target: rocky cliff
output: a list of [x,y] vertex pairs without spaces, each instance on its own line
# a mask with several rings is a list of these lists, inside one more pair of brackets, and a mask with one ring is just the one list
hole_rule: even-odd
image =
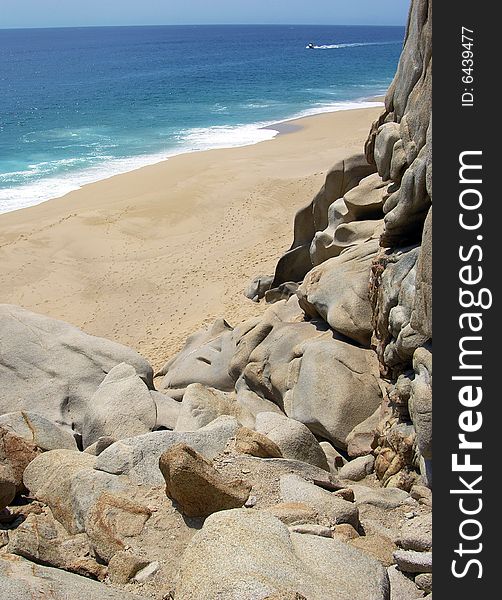
[[316,197],[296,215],[292,247],[279,259],[274,276],[256,278],[246,295],[271,303],[262,316],[233,327],[223,320],[189,337],[184,348],[156,374],[139,354],[118,344],[84,334],[72,326],[12,306],[0,305],[0,586],[10,598],[146,598],[186,600],[406,600],[429,597],[432,588],[431,487],[432,459],[432,217],[431,144],[432,0],[413,0],[401,59],[381,116],[373,125],[363,152],[334,166]]

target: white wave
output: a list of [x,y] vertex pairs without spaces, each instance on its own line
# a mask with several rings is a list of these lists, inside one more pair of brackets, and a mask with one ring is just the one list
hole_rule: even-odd
[[[280,132],[274,126],[292,120],[321,113],[382,106],[381,102],[365,101],[318,103],[281,121],[271,121],[246,125],[226,126],[218,126],[181,130],[177,136],[179,147],[168,152],[118,159],[107,156],[98,157],[103,161],[94,166],[57,176],[44,177],[35,182],[10,188],[0,188],[0,214],[36,205],[48,200],[60,197],[85,185],[160,162],[177,155],[198,151],[246,146],[272,139]],[[37,165],[30,165],[30,171],[12,172],[3,176],[18,174],[33,175]],[[62,163],[69,164],[78,159],[62,159]],[[51,164],[41,162],[38,166]]]
[[339,44],[319,45],[314,45],[313,48],[309,46],[306,46],[307,49],[323,49],[321,50],[330,49],[336,49],[356,47],[367,46],[374,46],[396,44],[401,44],[401,41],[389,41],[387,42],[370,42],[362,43],[364,42],[356,43],[343,43]]

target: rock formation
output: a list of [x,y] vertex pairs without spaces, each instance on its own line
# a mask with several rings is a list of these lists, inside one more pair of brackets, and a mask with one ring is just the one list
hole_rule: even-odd
[[256,277],[245,295],[270,302],[263,315],[233,327],[221,318],[210,329],[194,333],[181,351],[154,376],[150,365],[132,349],[86,334],[69,325],[13,306],[0,305],[0,587],[11,598],[142,598],[186,600],[411,600],[432,593],[431,485],[432,467],[432,185],[431,146],[432,0],[412,0],[402,57],[379,119],[373,125],[363,152],[335,164],[315,198],[296,215],[292,247],[279,259],[274,275]]

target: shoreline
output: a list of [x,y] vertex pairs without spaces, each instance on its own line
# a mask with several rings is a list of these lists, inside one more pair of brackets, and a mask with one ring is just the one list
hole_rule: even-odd
[[[79,173],[84,179],[82,183],[74,182],[78,177],[69,177],[66,191],[40,200],[7,210],[2,210],[0,205],[0,218],[5,214],[22,210],[47,202],[64,197],[89,185],[118,176],[133,172],[146,167],[155,165],[179,156],[215,150],[238,148],[252,146],[271,140],[280,135],[285,135],[300,130],[302,125],[297,122],[320,115],[370,108],[382,107],[384,96],[375,96],[351,101],[340,101],[337,105],[351,105],[346,107],[327,107],[325,111],[321,106],[319,112],[291,117],[262,125],[255,123],[236,125],[235,130],[239,127],[256,127],[258,131],[270,131],[276,134],[266,139],[261,139],[243,144],[226,145],[197,149],[182,150],[171,154],[167,152],[158,155],[144,155],[144,164],[131,165],[123,170],[119,167],[117,172],[105,173],[95,179],[84,175],[93,169],[74,172],[75,176]],[[116,158],[100,166],[122,163],[140,161],[143,157],[139,155],[134,157]],[[24,185],[11,190],[22,189]],[[25,184],[30,187],[38,184]],[[51,181],[51,177],[44,181]]]
[[310,202],[324,182],[327,170],[337,161],[361,150],[371,125],[381,112],[381,107],[319,114],[297,120],[302,129],[261,143],[236,148],[208,150],[183,155],[87,185],[60,198],[0,215],[1,302],[13,304],[72,323],[87,332],[123,343],[141,352],[157,369],[181,348],[190,334],[224,316],[232,326],[263,313],[265,306],[245,300],[242,293],[253,276],[272,273],[279,256],[290,246],[294,213]]

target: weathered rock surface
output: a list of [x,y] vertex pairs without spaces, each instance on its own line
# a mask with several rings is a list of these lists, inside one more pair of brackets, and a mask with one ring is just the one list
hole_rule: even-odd
[[328,337],[324,337],[298,347],[297,358],[292,361],[290,379],[291,388],[284,397],[284,408],[287,415],[307,425],[314,433],[331,441],[336,447],[345,448],[348,435],[355,426],[363,421],[375,411],[381,400],[381,393],[378,381],[378,366],[374,353]]
[[11,600],[25,600],[29,598],[49,598],[53,600],[104,600],[140,600],[141,597],[122,590],[115,590],[90,579],[59,569],[38,565],[17,556],[7,554],[0,556],[0,588],[5,596]]
[[394,564],[387,569],[390,585],[390,600],[415,600],[424,597],[425,594],[419,589],[412,580],[399,571]]
[[375,460],[373,456],[369,455],[356,458],[348,462],[339,470],[338,474],[341,479],[348,479],[354,481],[359,481],[363,479],[372,472]]
[[223,392],[217,389],[209,388],[197,383],[188,385],[184,394],[175,428],[176,431],[195,431],[207,425],[213,421],[218,417],[224,415],[234,416],[242,425],[254,427],[254,417],[250,411],[237,402],[235,393]]
[[83,418],[82,435],[82,440],[84,448],[95,442],[101,437],[110,436],[116,439],[120,439],[146,433],[154,429],[157,421],[157,408],[150,391],[132,366],[122,363],[113,368],[104,379],[92,397]]
[[76,450],[77,446],[75,438],[71,430],[49,420],[43,416],[35,412],[29,411],[16,411],[18,412],[7,413],[0,416],[0,427],[18,435],[42,450],[65,449]]
[[357,528],[358,524],[358,510],[354,503],[348,502],[332,493],[304,480],[300,477],[296,475],[282,475],[280,482],[280,487],[282,500],[289,503],[294,502],[298,502],[306,504],[311,507],[319,514],[325,514],[331,519],[333,523],[347,523]]
[[254,431],[245,427],[238,428],[235,438],[235,443],[234,448],[236,452],[246,454],[260,458],[283,458],[283,454],[277,444],[268,437],[257,431]]
[[183,514],[190,517],[206,517],[214,512],[242,507],[248,498],[251,486],[240,480],[230,480],[221,474],[201,455],[185,444],[181,443],[172,447],[161,455],[159,462],[159,466],[166,483],[166,495],[176,502]]
[[276,413],[267,412],[263,413],[259,413],[256,418],[256,430],[264,435],[277,444],[284,458],[302,461],[319,467],[329,471],[329,467],[324,452],[315,437],[307,427],[299,422]]
[[118,441],[104,450],[96,459],[96,469],[116,475],[126,474],[133,482],[154,485],[161,485],[164,481],[158,466],[158,462],[161,454],[177,443],[185,443],[208,459],[211,459],[224,450],[231,438],[235,436],[239,426],[235,418],[227,416],[223,416],[195,432],[158,431]]
[[100,384],[113,367],[123,362],[132,366],[149,387],[153,386],[152,380],[153,374],[150,365],[134,351],[117,343],[88,335],[69,324],[27,311],[19,307],[0,304],[0,338],[2,342],[2,358],[0,362],[0,414],[21,410],[37,412],[50,420],[80,432],[84,416],[90,399]]
[[23,483],[23,474],[27,466],[40,454],[40,450],[32,443],[3,426],[0,426],[0,465],[2,468],[4,481],[9,481],[15,484],[17,494],[25,490]]
[[402,527],[398,541],[398,545],[402,547],[405,550],[424,551],[428,551],[432,549],[432,514],[427,512],[405,522]]
[[178,399],[182,397],[187,386],[193,383],[199,383],[203,385],[225,391],[232,391],[235,381],[228,373],[228,366],[235,349],[233,330],[225,320],[219,318],[209,329],[196,332],[190,336],[181,352],[166,363],[157,375],[164,376],[162,387],[168,391],[173,398]]
[[394,553],[394,559],[400,570],[409,573],[432,573],[432,552],[419,552],[408,550],[396,550]]
[[321,317],[330,325],[332,329],[365,346],[369,346],[372,330],[372,312],[369,296],[369,280],[372,261],[375,257],[378,249],[378,240],[371,241],[346,249],[339,256],[329,259],[310,271],[297,291],[300,306],[304,309],[307,315]]
[[54,519],[50,510],[46,509],[39,514],[32,513],[27,516],[26,520],[10,533],[9,542],[6,551],[23,557],[37,563],[62,569],[95,579],[103,580],[107,572],[106,567],[98,563],[95,559],[89,539],[86,534],[69,535],[62,525]]
[[380,564],[342,542],[313,535],[291,533],[286,526],[273,516],[263,511],[249,511],[237,509],[213,514],[206,521],[203,528],[194,537],[183,558],[175,597],[179,600],[233,600],[240,597],[249,600],[261,600],[279,593],[301,594],[310,600],[387,600],[389,592],[387,574]]

